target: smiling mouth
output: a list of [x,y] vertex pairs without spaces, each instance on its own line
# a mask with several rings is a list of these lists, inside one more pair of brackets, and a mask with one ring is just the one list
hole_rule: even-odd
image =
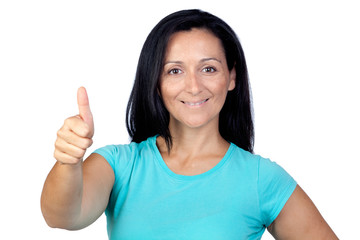
[[198,102],[189,102],[183,101],[181,102],[189,106],[199,106],[204,103],[208,101],[210,99],[206,99]]

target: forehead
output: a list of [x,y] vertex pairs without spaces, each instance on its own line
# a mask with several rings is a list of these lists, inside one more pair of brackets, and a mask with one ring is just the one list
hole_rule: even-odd
[[170,38],[167,45],[166,51],[165,58],[174,57],[179,57],[183,55],[193,55],[197,53],[200,54],[220,55],[224,55],[224,50],[220,39],[216,36],[210,31],[206,29],[194,28],[188,31],[182,31],[174,33]]

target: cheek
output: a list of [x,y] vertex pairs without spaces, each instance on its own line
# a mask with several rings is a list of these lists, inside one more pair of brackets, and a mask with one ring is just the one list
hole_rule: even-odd
[[180,81],[180,79],[175,80],[171,79],[164,79],[160,84],[160,91],[162,95],[163,96],[174,97],[180,93],[183,87],[182,81]]
[[228,91],[228,83],[225,81],[218,81],[214,82],[211,86],[208,87],[211,87],[213,93],[218,96],[222,98],[225,97],[226,97],[226,95]]
[[168,84],[164,83],[162,83],[160,87],[160,91],[161,97],[163,101],[166,108],[167,108],[169,107],[169,103],[174,99],[175,99],[177,94],[176,90],[177,89],[172,86]]

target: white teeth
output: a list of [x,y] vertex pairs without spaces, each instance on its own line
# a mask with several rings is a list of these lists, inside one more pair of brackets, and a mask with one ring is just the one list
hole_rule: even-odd
[[191,102],[183,102],[187,105],[192,106],[196,106],[200,105],[208,100],[209,99],[205,99],[205,100],[198,102],[195,103]]

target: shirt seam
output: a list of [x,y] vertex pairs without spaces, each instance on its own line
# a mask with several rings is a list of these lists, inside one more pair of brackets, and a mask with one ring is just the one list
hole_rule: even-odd
[[266,223],[263,211],[261,207],[261,200],[259,190],[260,182],[259,184],[260,180],[260,162],[261,160],[259,155],[257,158],[257,198],[258,208],[260,212],[262,223],[264,223],[265,226],[266,224]]

